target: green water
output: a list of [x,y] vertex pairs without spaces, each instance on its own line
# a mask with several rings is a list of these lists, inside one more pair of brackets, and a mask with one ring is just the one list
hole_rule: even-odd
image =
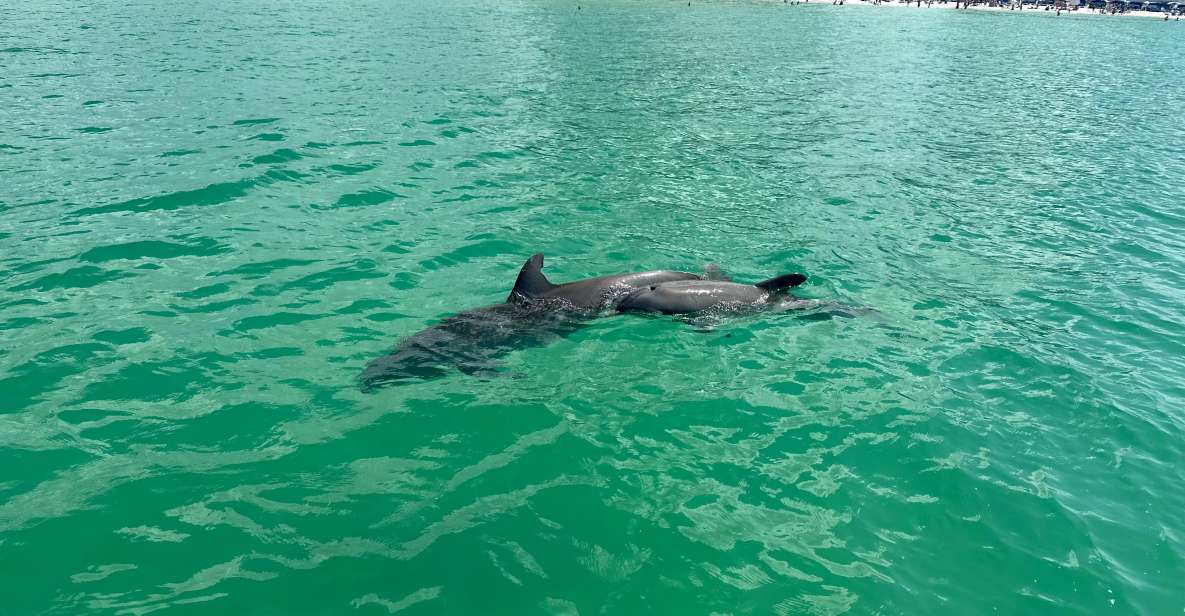
[[[1184,24],[1135,19],[754,3],[553,1],[72,3],[40,1],[0,5],[0,614],[213,614],[1180,614],[1185,608],[1185,190]],[[668,318],[605,317],[559,342],[506,356],[508,378],[452,377],[362,393],[355,379],[366,363],[447,313],[503,300],[523,259],[543,250],[553,280],[717,262],[742,281],[798,270],[812,276],[799,295],[877,309],[862,317],[811,321],[780,314],[738,319],[706,333]]]

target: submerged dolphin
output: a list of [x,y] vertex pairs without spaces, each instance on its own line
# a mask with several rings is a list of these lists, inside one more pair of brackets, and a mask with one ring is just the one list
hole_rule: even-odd
[[804,274],[793,273],[780,276],[750,285],[724,281],[698,280],[663,282],[640,288],[630,293],[618,303],[617,310],[624,312],[653,312],[665,314],[684,314],[714,312],[749,312],[769,307],[780,303],[802,301],[792,297],[786,291],[805,282],[807,278]]
[[468,374],[490,372],[497,368],[496,358],[516,349],[547,344],[568,335],[634,290],[668,282],[701,279],[698,275],[685,272],[662,270],[604,276],[556,285],[542,274],[543,254],[532,255],[524,265],[505,303],[469,310],[446,318],[439,323],[401,341],[390,354],[370,361],[360,376],[364,389],[372,389],[385,383],[446,375],[452,367]]

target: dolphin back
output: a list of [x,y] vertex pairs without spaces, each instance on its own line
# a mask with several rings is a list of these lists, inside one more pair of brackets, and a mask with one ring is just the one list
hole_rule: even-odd
[[753,285],[770,293],[774,293],[786,289],[796,287],[802,284],[808,279],[806,275],[799,273],[791,273],[764,280]]

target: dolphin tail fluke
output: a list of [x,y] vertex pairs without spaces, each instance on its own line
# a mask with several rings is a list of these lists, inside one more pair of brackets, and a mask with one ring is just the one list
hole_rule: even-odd
[[506,301],[510,302],[519,299],[530,299],[558,286],[549,282],[542,272],[544,260],[542,253],[536,253],[529,258],[523,266],[512,290]]
[[783,275],[759,282],[753,285],[768,292],[772,293],[798,286],[805,282],[808,278],[804,275],[799,273],[792,273]]

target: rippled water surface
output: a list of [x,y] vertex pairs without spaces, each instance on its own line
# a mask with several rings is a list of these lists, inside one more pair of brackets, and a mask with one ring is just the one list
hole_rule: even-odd
[[[0,613],[451,614],[1180,614],[1185,607],[1185,190],[1184,23],[1134,19],[748,3],[502,1],[68,3],[41,1],[0,5]],[[705,330],[669,318],[604,317],[553,343],[508,354],[503,377],[451,376],[364,393],[356,380],[364,365],[407,336],[453,312],[503,300],[523,259],[543,250],[553,280],[717,262],[743,282],[799,270],[812,276],[799,295],[876,309],[854,318],[745,317]]]

